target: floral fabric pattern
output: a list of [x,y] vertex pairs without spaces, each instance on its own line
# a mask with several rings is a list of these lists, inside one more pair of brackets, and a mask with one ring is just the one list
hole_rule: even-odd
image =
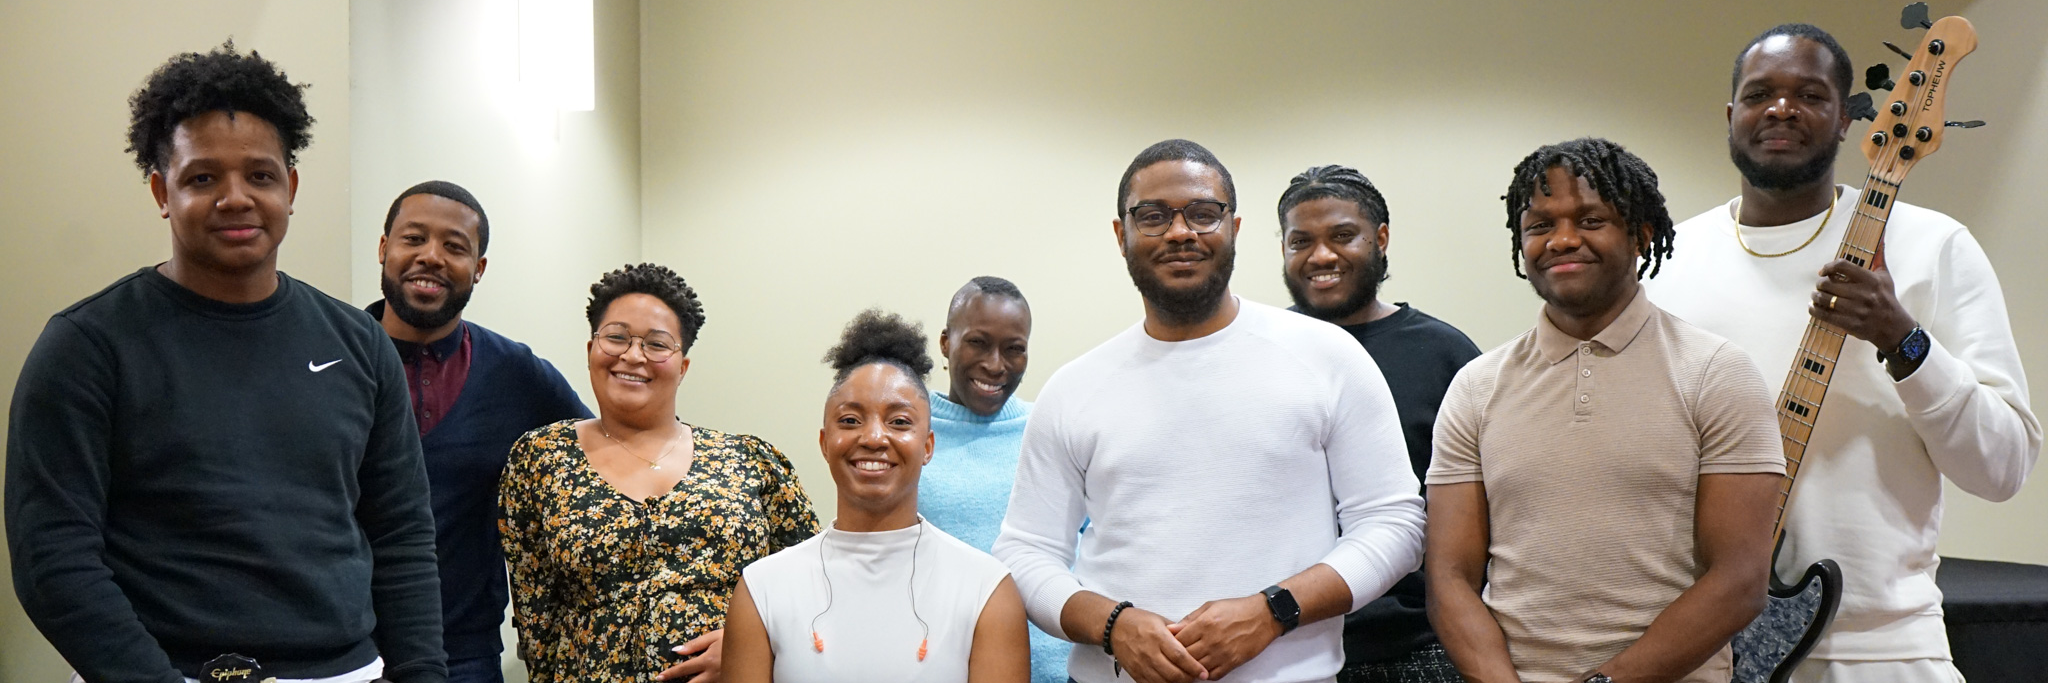
[[670,650],[722,625],[728,600],[745,565],[817,534],[820,525],[787,457],[759,438],[693,427],[694,452],[688,475],[668,493],[637,502],[620,493],[591,466],[578,442],[574,419],[538,428],[515,441],[500,487],[501,535],[511,574],[519,652],[533,683],[581,682],[644,683],[678,659]]

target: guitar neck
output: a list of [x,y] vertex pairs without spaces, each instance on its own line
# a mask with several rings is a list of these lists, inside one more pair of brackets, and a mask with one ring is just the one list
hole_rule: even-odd
[[[1846,333],[1840,328],[1810,317],[1776,406],[1786,464],[1786,475],[1780,486],[1777,517],[1774,527],[1774,542],[1782,540],[1792,492],[1846,339]],[[1882,239],[1899,183],[1873,171],[1869,176],[1835,257],[1868,269],[1878,260]]]

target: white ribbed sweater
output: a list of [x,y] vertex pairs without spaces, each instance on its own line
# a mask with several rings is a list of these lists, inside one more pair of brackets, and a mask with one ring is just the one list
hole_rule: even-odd
[[[1042,392],[1024,436],[1016,483],[994,554],[1010,566],[1032,621],[1056,635],[1064,603],[1078,591],[1089,590],[1177,620],[1208,600],[1248,596],[1321,562],[1335,569],[1352,589],[1352,610],[1371,600],[1420,564],[1423,512],[1392,399],[1373,359],[1340,327],[1270,306],[1243,300],[1234,322],[1212,335],[1183,342],[1158,342],[1135,325],[1055,372]],[[1331,679],[1343,663],[1340,618],[1303,625],[1222,681],[1318,681]],[[1110,659],[1097,648],[1076,648],[1069,673],[1083,683],[1114,681]],[[1071,531],[1089,519],[1076,552]]]

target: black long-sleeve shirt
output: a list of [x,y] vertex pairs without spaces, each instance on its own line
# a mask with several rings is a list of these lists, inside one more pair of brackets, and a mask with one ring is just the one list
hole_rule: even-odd
[[16,592],[29,618],[86,681],[176,683],[213,657],[231,652],[253,657],[274,677],[310,678],[340,675],[384,657],[386,678],[404,683],[445,681],[432,517],[421,449],[399,360],[382,328],[362,312],[280,273],[276,294],[253,304],[231,304],[204,298],[146,267],[52,317],[30,353],[17,384],[10,415],[5,486],[6,527]]
[[[1461,367],[1482,353],[1460,330],[1401,302],[1396,312],[1380,320],[1343,327],[1368,350],[1384,375],[1395,402],[1413,468],[1419,480],[1430,465],[1434,420],[1449,385]],[[1346,616],[1344,635],[1347,667],[1395,660],[1437,640],[1427,619],[1422,571],[1416,571],[1402,578],[1385,594]]]

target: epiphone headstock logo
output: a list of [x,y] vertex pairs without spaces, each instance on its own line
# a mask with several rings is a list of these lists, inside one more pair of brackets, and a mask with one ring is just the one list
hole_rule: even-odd
[[219,669],[211,672],[212,678],[216,681],[222,681],[244,679],[249,678],[253,673],[253,669]]
[[1938,60],[1926,94],[1923,99],[1922,112],[1931,109],[1936,95],[1940,87],[1947,62],[1943,60]]

